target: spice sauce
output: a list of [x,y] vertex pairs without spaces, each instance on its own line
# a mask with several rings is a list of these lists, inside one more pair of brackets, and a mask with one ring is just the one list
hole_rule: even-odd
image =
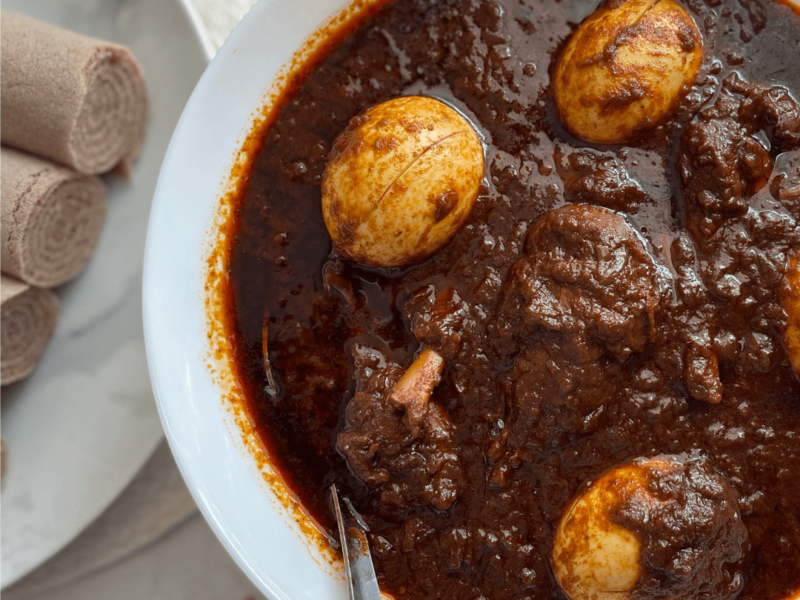
[[[583,483],[632,458],[665,454],[702,455],[733,488],[747,533],[742,558],[732,567],[744,580],[738,598],[783,599],[800,586],[800,384],[784,349],[783,279],[789,254],[800,249],[800,155],[793,137],[793,100],[800,92],[800,18],[789,6],[758,0],[684,1],[703,35],[706,56],[696,82],[670,120],[628,146],[592,146],[570,136],[559,124],[550,82],[554,59],[574,28],[597,7],[577,0],[394,0],[364,22],[308,72],[268,130],[238,211],[239,229],[228,261],[236,321],[230,324],[238,370],[258,431],[286,482],[321,526],[335,530],[326,490],[335,482],[368,522],[374,562],[382,587],[401,598],[563,598],[550,566],[555,529],[567,505]],[[487,173],[470,218],[451,243],[423,264],[401,269],[376,269],[347,262],[334,253],[320,209],[320,182],[332,144],[351,119],[377,103],[407,94],[431,95],[455,107],[475,125],[485,144]],[[581,289],[634,328],[602,329],[598,309],[561,315],[557,325],[524,311],[532,278],[563,286],[564,272],[537,259],[543,244],[561,246],[573,259],[594,260],[579,253],[583,239],[599,249],[630,233],[593,229],[579,213],[560,219],[542,236],[530,234],[549,212],[573,202],[618,212],[643,246],[634,256],[652,265],[635,271],[642,281]],[[346,431],[392,438],[403,419],[380,404],[421,347],[421,341],[442,351],[448,360],[433,399],[448,443],[398,447],[446,465],[426,489],[414,489],[413,467],[374,463],[389,474],[388,482],[354,470],[341,451]],[[459,318],[436,321],[434,305],[441,291],[450,289],[447,314]],[[274,389],[267,380],[261,348],[265,316]],[[714,157],[728,151],[728,170],[715,168]],[[779,98],[775,86],[785,87],[789,98]],[[711,189],[717,204],[701,194]]]

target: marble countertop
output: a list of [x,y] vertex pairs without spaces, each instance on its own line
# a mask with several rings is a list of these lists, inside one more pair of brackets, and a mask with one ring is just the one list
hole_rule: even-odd
[[[17,586],[3,592],[5,600],[105,600],[110,597],[119,600],[218,600],[260,600],[264,598],[229,556],[199,513],[192,511],[194,516],[184,518],[185,509],[173,509],[183,513],[179,525],[133,554],[117,560],[98,561],[99,568],[79,579],[64,577],[63,568],[48,585]],[[257,0],[169,0],[184,3],[200,35],[206,55],[210,59],[231,31]],[[179,476],[167,448],[163,445],[159,462],[155,467],[163,471],[162,478],[173,479]],[[73,545],[67,548],[74,556],[58,556],[64,564],[77,563],[86,558],[76,555],[86,551],[86,545]],[[108,525],[107,521],[114,516],[105,514],[86,531],[88,538]],[[126,497],[115,502],[108,512],[126,510]],[[134,483],[122,495],[141,493]],[[95,0],[99,3],[115,4],[119,0]],[[154,470],[153,460],[148,467]]]
[[44,592],[32,593],[2,593],[6,600],[131,600],[266,600],[229,556],[203,518],[198,514],[151,545],[127,558],[76,581]]
[[257,0],[182,0],[190,12],[194,12],[199,21],[201,37],[207,53],[210,57],[220,48],[232,30]]

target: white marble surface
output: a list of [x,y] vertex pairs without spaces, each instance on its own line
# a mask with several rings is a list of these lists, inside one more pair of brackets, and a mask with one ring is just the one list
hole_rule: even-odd
[[265,599],[231,559],[201,516],[197,515],[154,544],[124,560],[83,579],[43,592],[33,594],[15,593],[3,593],[4,600],[254,600]]
[[[103,599],[113,597],[121,600],[147,598],[154,600],[183,599],[201,600],[218,598],[252,600],[263,598],[222,547],[204,520],[199,517],[166,446],[162,445],[136,479],[103,515],[55,557],[2,595],[8,600]],[[199,35],[207,60],[211,58],[230,30],[256,0],[198,0],[198,7],[190,0],[182,0]],[[66,18],[74,29],[81,30],[87,23],[86,12],[91,9],[109,17],[117,11],[125,14],[124,4],[146,5],[151,14],[161,4],[173,5],[179,0],[82,0],[83,8],[75,11],[74,2],[17,0],[3,0],[3,7],[13,7],[50,21]],[[197,57],[195,45],[187,40],[182,16],[167,5],[166,15],[149,24],[138,22],[139,33],[147,36],[169,34],[193,60]],[[128,278],[124,272],[113,272],[108,285],[109,297],[119,302],[126,292],[119,284]],[[90,327],[94,318],[89,307],[76,306],[76,320],[83,327]],[[185,98],[179,93],[168,99],[171,117],[177,118]],[[198,77],[200,70],[196,62],[178,76],[178,83]],[[155,133],[162,148],[166,146],[173,127],[168,126]],[[152,101],[164,102],[152,82],[148,71]],[[94,34],[113,38],[114,27]],[[145,542],[152,542],[131,556],[121,558]],[[153,47],[153,58],[163,44],[157,42]],[[140,164],[136,180],[140,185],[142,173]],[[138,290],[130,290],[129,295],[138,299]],[[4,508],[3,517],[4,530],[8,522]],[[165,528],[174,529],[163,537]],[[173,523],[185,522],[175,529]],[[21,392],[11,391],[10,398]]]
[[141,282],[145,237],[154,188],[166,148],[181,111],[205,65],[204,56],[185,14],[176,0],[3,0],[2,6],[84,33],[130,45],[146,70],[151,102],[147,136],[131,183],[109,178],[109,213],[96,253],[83,275],[56,291],[62,300],[61,318],[56,334],[34,374],[27,380],[2,389],[2,432],[8,448],[8,472],[2,486],[2,587],[6,587],[63,547],[104,511],[137,473],[163,437],[147,373],[141,321]]
[[199,21],[198,33],[210,60],[225,41],[231,31],[239,22],[251,7],[255,4],[257,0],[181,0],[187,8],[190,15]]
[[22,598],[59,589],[130,556],[161,538],[199,511],[183,480],[168,446],[164,439],[132,482],[105,512],[60,552],[15,584],[3,591],[3,596],[9,598]]

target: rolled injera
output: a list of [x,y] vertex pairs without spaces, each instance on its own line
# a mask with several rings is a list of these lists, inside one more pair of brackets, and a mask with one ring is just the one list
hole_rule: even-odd
[[3,9],[0,21],[0,68],[3,76],[0,91],[0,134],[3,143],[58,162],[86,174],[104,173],[118,166],[123,174],[127,175],[143,141],[148,107],[147,92],[142,69],[129,49],[64,30]]
[[53,287],[70,279],[79,273],[87,263],[99,239],[106,213],[105,186],[97,177],[85,175],[15,150],[3,148],[0,154],[0,270],[38,287]]
[[33,287],[3,274],[0,278],[0,382],[4,385],[26,377],[35,367],[56,327],[60,305],[56,296],[49,290]]

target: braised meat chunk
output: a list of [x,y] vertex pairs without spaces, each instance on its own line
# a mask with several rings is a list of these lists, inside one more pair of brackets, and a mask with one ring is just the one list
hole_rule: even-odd
[[419,427],[415,432],[403,410],[388,400],[403,375],[402,367],[388,360],[380,351],[361,345],[354,345],[352,350],[355,366],[356,392],[346,411],[348,425],[338,436],[337,447],[347,460],[351,469],[379,498],[387,516],[394,517],[406,510],[414,503],[421,502],[440,510],[448,510],[456,500],[464,479],[460,465],[458,449],[454,446],[455,436],[445,410],[434,402],[428,403]]
[[429,285],[417,292],[406,305],[404,309],[416,339],[434,349],[446,359],[451,360],[456,357],[461,347],[462,339],[462,328],[471,326],[469,315],[469,306],[460,296],[454,287],[450,287],[437,294],[434,285]]
[[511,398],[512,406],[507,438],[517,457],[524,460],[532,460],[542,451],[556,449],[568,445],[571,439],[597,431],[607,423],[607,409],[619,401],[620,397],[608,397],[606,388],[595,385],[601,378],[605,381],[623,380],[624,376],[617,364],[601,366],[593,361],[576,362],[560,349],[558,342],[550,341],[524,352],[517,361],[512,371]]
[[613,210],[633,212],[647,197],[641,187],[631,176],[617,158],[595,154],[585,151],[566,154],[559,148],[554,155],[556,167],[564,183],[567,198],[579,203],[596,204]]
[[780,86],[761,86],[747,83],[734,72],[723,81],[722,92],[713,105],[703,110],[682,136],[678,164],[687,211],[689,229],[700,241],[710,236],[729,218],[745,214],[750,206],[750,200],[771,178],[775,154],[797,148],[800,144],[800,106],[787,89]]
[[512,267],[499,311],[512,335],[524,339],[543,331],[561,333],[564,345],[574,349],[576,359],[588,362],[607,352],[621,360],[642,349],[655,333],[655,315],[663,301],[665,290],[658,270],[641,239],[621,215],[607,209],[586,205],[568,205],[544,215],[529,234],[526,244],[526,256]]

